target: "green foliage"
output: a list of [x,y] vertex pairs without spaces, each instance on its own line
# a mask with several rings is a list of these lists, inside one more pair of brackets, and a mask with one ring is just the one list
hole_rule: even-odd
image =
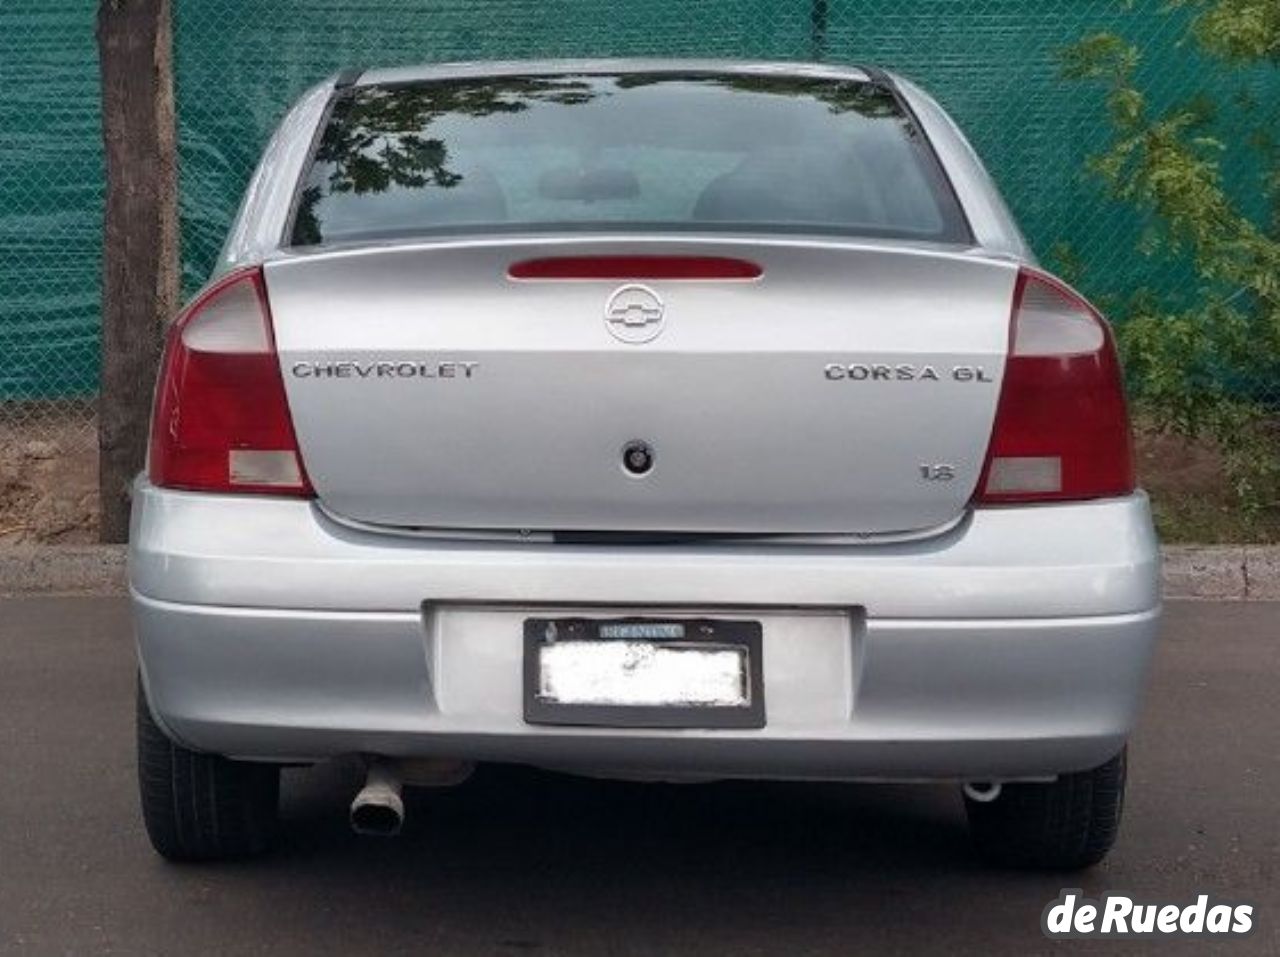
[[[1201,281],[1193,304],[1176,306],[1150,290],[1137,294],[1121,308],[1118,336],[1135,405],[1143,418],[1160,429],[1217,442],[1238,504],[1253,515],[1280,507],[1280,457],[1272,424],[1276,412],[1254,399],[1268,386],[1280,394],[1280,155],[1270,135],[1267,104],[1248,104],[1259,125],[1246,136],[1225,141],[1218,130],[1218,105],[1201,98],[1156,115],[1137,80],[1142,51],[1113,33],[1087,37],[1062,54],[1064,76],[1103,84],[1114,139],[1106,151],[1090,160],[1089,169],[1106,184],[1112,196],[1139,209],[1150,221],[1144,253],[1187,258]],[[1206,56],[1221,69],[1280,66],[1280,0],[1173,0],[1160,15],[1179,7],[1195,8],[1186,56]],[[1260,223],[1245,212],[1241,198],[1227,194],[1221,164],[1234,151],[1255,151],[1265,169],[1257,191],[1269,200],[1273,214]]]
[[1173,7],[1204,7],[1195,24],[1195,36],[1205,50],[1225,60],[1246,63],[1270,60],[1273,64],[1280,63],[1280,4],[1273,0],[1218,0],[1212,3],[1205,3],[1201,0],[1174,0]]

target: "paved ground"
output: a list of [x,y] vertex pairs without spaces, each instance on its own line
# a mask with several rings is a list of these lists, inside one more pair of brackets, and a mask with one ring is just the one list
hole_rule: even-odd
[[[240,867],[175,868],[150,855],[136,812],[132,762],[132,653],[126,607],[121,600],[49,598],[0,602],[0,954],[430,954],[437,955],[808,954],[1135,952],[1131,943],[1047,945],[1038,932],[1041,911],[1064,883],[1063,877],[984,872],[969,857],[958,798],[946,788],[728,785],[674,787],[590,782],[517,770],[490,770],[460,790],[412,799],[407,835],[397,841],[358,840],[345,829],[345,806],[356,785],[352,767],[336,766],[286,775],[284,847],[271,859]],[[1146,717],[1133,751],[1130,802],[1122,842],[1108,863],[1079,879],[1088,894],[1123,889],[1145,900],[1189,901],[1196,891],[1256,903],[1259,931],[1245,942],[1186,942],[1159,952],[1246,954],[1280,952],[1280,604],[1185,604],[1172,606]]]

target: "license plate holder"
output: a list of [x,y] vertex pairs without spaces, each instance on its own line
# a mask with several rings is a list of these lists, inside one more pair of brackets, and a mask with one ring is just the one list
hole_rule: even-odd
[[[763,728],[766,720],[763,692],[762,629],[759,622],[702,618],[633,617],[621,618],[568,617],[564,618],[529,618],[524,621],[524,717],[528,724],[638,728]],[[608,669],[619,657],[639,658],[654,671],[679,672],[687,664],[697,664],[693,671],[722,672],[711,676],[725,686],[724,670],[733,655],[742,662],[740,699],[730,704],[711,702],[619,703],[559,700],[547,685],[550,676],[544,666],[543,649],[558,643],[561,660],[573,649],[589,667]],[[697,663],[681,661],[684,654],[701,655]]]

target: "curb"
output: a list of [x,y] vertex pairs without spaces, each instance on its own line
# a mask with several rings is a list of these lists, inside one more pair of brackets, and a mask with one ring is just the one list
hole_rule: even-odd
[[[1166,599],[1233,600],[1280,600],[1280,546],[1190,546],[1164,547],[1163,586]],[[122,595],[126,592],[125,551],[123,546],[90,545],[86,546],[36,546],[0,548],[0,597],[39,595]]]
[[1163,581],[1166,598],[1253,600],[1280,600],[1280,546],[1245,545],[1241,546],[1170,546],[1163,549],[1164,557]]

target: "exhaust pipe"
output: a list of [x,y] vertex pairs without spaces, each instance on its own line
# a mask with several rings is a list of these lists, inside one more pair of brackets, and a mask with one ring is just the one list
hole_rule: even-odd
[[402,797],[402,782],[398,771],[393,763],[380,759],[374,759],[370,762],[365,785],[355,797],[350,807],[350,824],[357,834],[372,836],[391,837],[400,833],[404,818],[404,807]]
[[969,782],[964,784],[963,789],[965,796],[975,803],[991,803],[998,799],[1002,792],[1002,784],[998,782]]

